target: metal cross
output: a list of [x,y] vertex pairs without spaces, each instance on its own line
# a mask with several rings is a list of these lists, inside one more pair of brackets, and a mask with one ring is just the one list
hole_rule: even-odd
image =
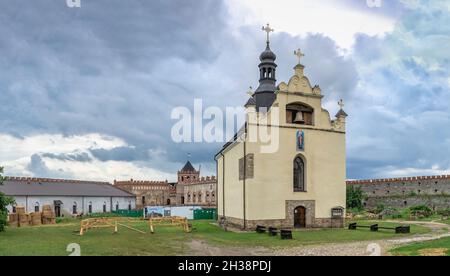
[[249,89],[250,90],[246,93],[250,96],[253,96],[254,94],[254,92],[252,86],[250,86]]
[[262,30],[265,31],[267,34],[267,43],[271,42],[270,41],[270,32],[274,32],[274,29],[270,28],[270,26],[268,22],[265,28],[263,25]]
[[342,99],[338,102],[338,106],[339,105],[342,110],[344,106],[344,103]]
[[298,50],[294,51],[294,55],[295,55],[297,56],[299,60],[299,64],[301,64],[301,58],[305,56],[305,54],[301,52],[301,51],[300,47]]

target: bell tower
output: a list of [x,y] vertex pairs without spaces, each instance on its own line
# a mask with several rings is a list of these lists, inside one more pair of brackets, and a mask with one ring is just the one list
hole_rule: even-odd
[[277,64],[275,63],[276,55],[271,51],[270,46],[270,33],[274,31],[270,27],[268,23],[267,26],[261,29],[267,33],[266,49],[261,53],[260,57],[259,72],[260,70],[259,86],[255,92],[254,96],[255,98],[257,112],[262,108],[268,110],[272,105],[276,99],[275,90],[276,92],[276,72]]

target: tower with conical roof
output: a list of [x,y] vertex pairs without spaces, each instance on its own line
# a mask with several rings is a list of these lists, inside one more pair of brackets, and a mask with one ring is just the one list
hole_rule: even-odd
[[195,182],[199,180],[200,175],[200,171],[195,169],[191,163],[190,161],[187,161],[183,168],[178,172],[178,182],[179,184],[183,184],[191,182]]

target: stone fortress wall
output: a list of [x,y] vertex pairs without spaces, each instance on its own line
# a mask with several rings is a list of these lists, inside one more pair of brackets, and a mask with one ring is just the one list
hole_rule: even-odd
[[367,209],[375,209],[377,205],[382,204],[387,207],[404,208],[420,205],[426,205],[433,209],[445,209],[450,208],[450,175],[444,175],[440,176],[430,176],[414,177],[400,178],[380,179],[347,181],[347,185],[359,186],[369,198],[364,203]]

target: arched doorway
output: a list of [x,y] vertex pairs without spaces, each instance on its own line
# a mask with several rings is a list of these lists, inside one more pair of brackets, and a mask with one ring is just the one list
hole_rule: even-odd
[[297,228],[306,228],[306,208],[302,206],[298,206],[294,211],[294,227]]

